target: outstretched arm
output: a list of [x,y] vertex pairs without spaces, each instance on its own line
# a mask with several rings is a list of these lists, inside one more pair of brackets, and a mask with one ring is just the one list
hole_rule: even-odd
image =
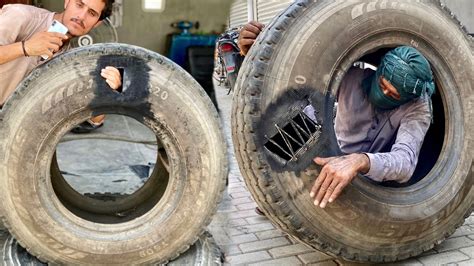
[[310,195],[314,200],[314,204],[323,208],[329,203],[333,202],[340,194],[347,185],[360,173],[365,175],[374,180],[379,182],[391,180],[401,183],[406,182],[410,179],[416,167],[422,144],[430,124],[431,116],[429,109],[429,104],[427,99],[419,99],[413,104],[407,107],[410,109],[408,113],[402,120],[397,135],[397,139],[390,152],[383,153],[350,154],[345,156],[326,158],[315,158],[315,162],[323,167],[311,190]]
[[370,165],[369,158],[364,154],[352,154],[338,157],[322,158],[318,157],[314,159],[315,163],[322,166],[322,169],[313,186],[310,193],[310,197],[314,198],[314,204],[323,208],[329,203],[333,202],[340,194],[343,190],[357,175],[359,173],[365,174],[369,169]]

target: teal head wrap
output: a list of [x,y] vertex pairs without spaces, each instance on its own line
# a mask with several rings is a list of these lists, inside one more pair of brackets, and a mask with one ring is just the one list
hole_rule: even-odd
[[[381,63],[376,72],[365,80],[363,85],[368,95],[370,102],[380,109],[388,110],[393,109],[423,95],[430,97],[435,91],[435,86],[432,73],[429,62],[419,51],[414,48],[406,46],[401,46],[390,51],[384,56]],[[391,97],[384,95],[379,85],[380,77],[382,76],[394,86],[401,96],[399,100],[394,99]]]

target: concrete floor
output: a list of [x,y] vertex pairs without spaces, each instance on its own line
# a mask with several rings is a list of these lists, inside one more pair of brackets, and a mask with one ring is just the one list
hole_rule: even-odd
[[[105,192],[125,194],[131,194],[144,184],[152,171],[156,161],[157,153],[157,146],[152,144],[143,144],[139,142],[152,143],[157,141],[152,131],[134,119],[119,115],[108,115],[103,127],[91,134],[80,135],[76,134],[69,134],[62,138],[65,142],[60,143],[57,148],[57,158],[60,169],[68,183],[80,193],[100,193]],[[123,140],[135,141],[136,143],[128,142]]]

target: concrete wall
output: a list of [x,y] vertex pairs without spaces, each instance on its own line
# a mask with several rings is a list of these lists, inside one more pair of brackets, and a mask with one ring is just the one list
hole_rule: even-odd
[[446,4],[462,23],[464,25],[465,25],[469,33],[474,33],[474,1],[472,0],[442,0],[443,3]]
[[[160,53],[164,53],[166,48],[166,35],[176,31],[169,24],[181,20],[200,21],[200,26],[199,31],[204,33],[217,32],[222,32],[229,16],[231,0],[166,0],[166,7],[163,13],[150,13],[142,11],[141,0],[124,0],[123,17],[123,25],[117,29],[120,42],[137,45]],[[53,11],[59,11],[63,10],[63,0],[42,0],[44,7]]]

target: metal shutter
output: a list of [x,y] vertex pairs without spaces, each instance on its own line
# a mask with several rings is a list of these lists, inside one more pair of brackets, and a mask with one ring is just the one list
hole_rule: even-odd
[[293,1],[294,0],[257,0],[257,19],[260,23],[267,24],[277,15],[283,10],[290,5]]
[[465,25],[467,29],[471,34],[474,33],[474,2],[471,0],[458,0],[454,1],[442,0],[441,2],[447,6],[457,17],[460,20],[463,25]]
[[232,3],[231,7],[230,16],[229,27],[231,28],[240,26],[246,24],[248,21],[247,0],[237,0]]

